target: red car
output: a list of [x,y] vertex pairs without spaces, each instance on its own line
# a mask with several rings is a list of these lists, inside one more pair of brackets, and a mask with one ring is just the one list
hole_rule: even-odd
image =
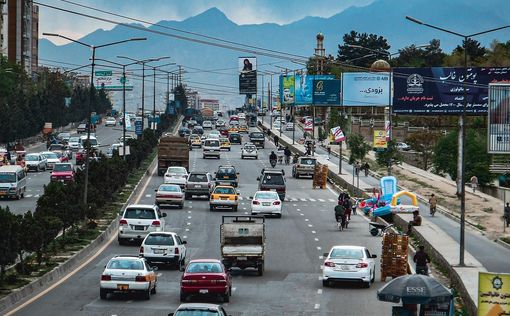
[[228,137],[229,133],[228,129],[225,127],[221,127],[223,128],[218,128],[219,131],[222,136]]
[[222,298],[223,302],[229,302],[232,291],[232,281],[230,273],[225,268],[221,261],[214,259],[197,259],[189,262],[181,279],[180,301],[183,302],[190,296],[196,295],[213,296],[218,296]]
[[73,182],[75,179],[75,172],[73,167],[71,163],[56,163],[51,173],[51,181],[60,181],[66,183]]

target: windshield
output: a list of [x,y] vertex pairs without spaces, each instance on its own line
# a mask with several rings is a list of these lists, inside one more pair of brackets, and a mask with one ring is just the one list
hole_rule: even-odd
[[50,145],[49,149],[50,151],[59,150],[63,150],[64,148],[64,146],[60,144],[52,144],[54,145]]
[[235,192],[233,188],[225,187],[217,187],[216,189],[215,187],[214,193],[219,194],[235,194]]
[[61,172],[68,171],[72,171],[72,166],[69,164],[56,164],[54,167],[54,171]]
[[277,193],[275,192],[258,192],[260,193],[256,193],[255,197],[254,195],[254,200],[259,199],[268,199],[270,200],[277,199],[279,198]]
[[282,175],[280,174],[266,174],[263,179],[262,183],[268,185],[284,185],[284,180]]
[[38,161],[38,156],[36,155],[29,155],[31,154],[27,155],[25,159],[27,160],[25,161]]
[[264,134],[262,133],[251,133],[250,137],[257,138],[264,138]]
[[191,308],[186,308],[182,310],[177,311],[174,315],[177,316],[214,316],[219,315],[217,311],[214,310],[210,310],[198,307],[189,307]]
[[158,191],[171,192],[181,192],[181,190],[179,186],[175,185],[163,185],[158,188]]
[[206,139],[205,146],[216,147],[220,146],[219,141],[217,140],[207,140]]
[[156,219],[156,215],[154,210],[152,209],[143,209],[133,208],[129,208],[125,210],[124,218],[129,219]]
[[186,174],[187,172],[185,168],[177,167],[170,167],[169,169],[168,167],[167,173],[174,174]]
[[[98,145],[97,144],[97,139],[93,138],[89,138],[90,144],[92,146]],[[86,140],[88,139],[84,138],[83,137],[82,141],[84,144],[88,141]]]
[[301,164],[308,165],[315,165],[316,163],[316,159],[311,158],[307,158],[305,159],[301,159]]
[[250,146],[245,146],[245,149],[248,151],[252,151],[256,149],[256,147],[252,145],[248,145]]
[[363,257],[363,251],[360,249],[333,249],[331,253],[330,258],[351,259],[362,259]]
[[112,259],[108,264],[107,268],[110,269],[132,270],[143,270],[143,265],[142,261],[138,260],[122,259]]
[[12,183],[16,182],[16,174],[14,173],[0,173],[0,183]]
[[195,262],[189,264],[186,271],[188,273],[219,273],[223,272],[223,270],[220,264],[215,262]]
[[218,174],[228,174],[232,175],[236,174],[235,169],[233,168],[221,168],[218,170]]
[[193,182],[208,182],[208,180],[206,174],[191,174],[188,179],[188,181]]
[[44,153],[42,154],[45,158],[50,159],[58,159],[58,156],[54,153]]
[[69,140],[70,143],[75,143],[79,142],[80,138],[78,137],[70,137]]
[[146,237],[144,244],[149,245],[172,246],[174,245],[174,241],[172,236],[167,234],[151,234]]

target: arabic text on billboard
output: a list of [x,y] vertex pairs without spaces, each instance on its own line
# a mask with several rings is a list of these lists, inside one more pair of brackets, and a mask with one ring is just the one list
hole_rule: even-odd
[[256,57],[238,57],[239,77],[239,94],[257,94],[257,61]]
[[319,80],[315,79],[313,82],[313,105],[340,105],[340,89],[341,87],[340,80]]
[[373,147],[374,148],[387,148],[386,132],[383,130],[374,130]]
[[286,105],[293,104],[294,104],[295,98],[295,77],[292,75],[283,75],[281,76],[280,77],[280,94],[281,92],[280,99],[284,101],[282,103]]
[[386,72],[376,73],[361,72],[357,73],[343,73],[342,80],[342,89],[343,99],[342,101],[344,106],[388,106],[390,101],[390,75]]
[[489,84],[488,121],[488,153],[510,154],[510,84]]
[[335,79],[335,75],[295,75],[295,105],[311,105],[313,102],[313,80],[331,80]]
[[478,299],[478,316],[503,315],[509,315],[510,313],[510,289],[510,274],[485,272],[479,272]]
[[472,115],[478,115],[487,113],[488,95],[488,83],[510,83],[510,68],[497,67],[487,68],[478,67],[468,68],[465,76],[463,68],[445,67],[432,67],[430,68],[394,68],[394,82],[393,113],[425,115],[446,114],[459,114],[463,112],[464,98],[464,85],[466,85],[467,100],[466,113]]
[[[124,82],[122,75],[118,75],[113,73],[114,72],[107,70],[109,71],[96,71],[94,78],[94,85],[96,89],[104,89],[110,91],[122,91],[123,89]],[[125,84],[126,91],[129,91],[133,90],[133,86],[127,78]]]

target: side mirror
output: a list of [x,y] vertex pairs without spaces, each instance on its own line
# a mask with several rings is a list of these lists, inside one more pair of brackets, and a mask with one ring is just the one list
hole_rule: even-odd
[[253,198],[253,196],[249,196],[249,199],[252,200]]
[[255,180],[260,181],[260,177],[256,177],[258,178]]
[[373,254],[372,253],[371,258],[377,258],[377,255]]
[[153,266],[150,268],[154,271],[158,271],[158,267],[157,266]]
[[156,192],[159,190],[157,189],[153,190]]
[[323,253],[324,258],[326,258],[329,254],[330,253]]
[[173,313],[169,313],[168,316],[173,316],[175,314]]
[[167,217],[167,213],[162,213],[162,217]]
[[183,242],[182,240],[182,244],[185,244],[186,246],[187,242],[185,239]]

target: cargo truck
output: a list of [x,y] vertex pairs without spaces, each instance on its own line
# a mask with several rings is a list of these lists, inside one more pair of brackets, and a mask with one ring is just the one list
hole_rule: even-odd
[[189,171],[189,149],[188,140],[185,138],[177,136],[165,136],[160,138],[158,146],[158,175],[163,176],[169,166],[180,166],[184,167]]

